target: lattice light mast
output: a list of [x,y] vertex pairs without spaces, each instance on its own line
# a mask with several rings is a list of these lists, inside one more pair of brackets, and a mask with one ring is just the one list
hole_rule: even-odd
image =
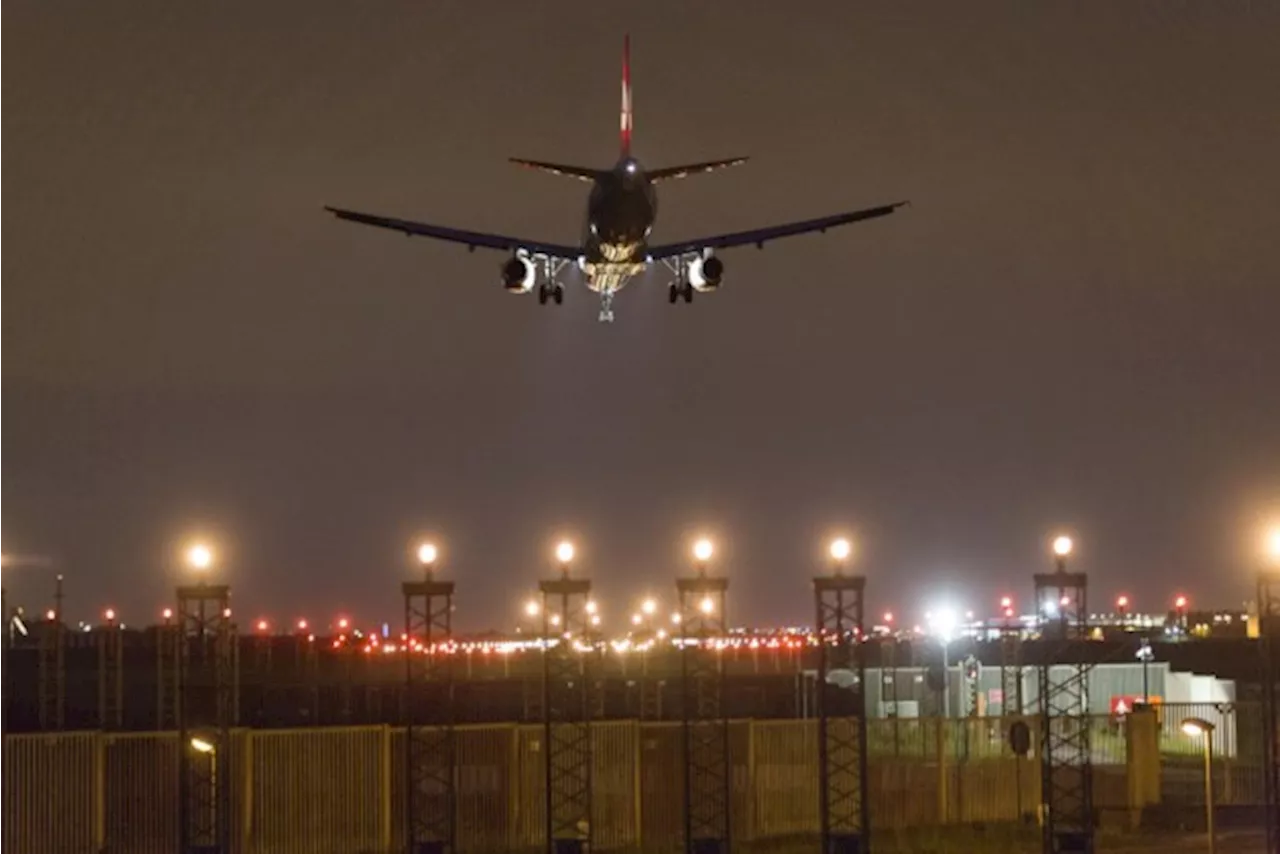
[[[1067,562],[1075,547],[1070,537],[1061,534],[1052,543],[1056,571],[1034,575],[1036,602],[1040,610],[1044,652],[1039,674],[1043,824],[1042,843],[1044,854],[1092,854],[1094,838],[1091,753],[1087,685],[1089,669],[1082,655],[1069,656],[1070,648],[1088,637],[1087,575],[1068,571]],[[1077,664],[1056,663],[1074,658]]]
[[865,695],[864,628],[865,577],[845,572],[853,547],[847,539],[839,538],[830,543],[831,574],[813,578],[819,653],[817,687],[820,820],[823,854],[860,854],[869,850],[870,822],[867,776]]
[[230,850],[230,796],[231,728],[235,722],[235,685],[234,648],[236,640],[231,618],[229,585],[207,583],[215,561],[214,551],[205,543],[196,543],[187,550],[185,560],[188,571],[196,577],[196,583],[177,587],[176,632],[176,684],[174,694],[177,708],[179,763],[179,851],[223,854]]
[[695,575],[676,579],[682,640],[681,657],[683,758],[684,770],[684,841],[686,854],[729,854],[731,838],[730,801],[731,766],[723,655],[715,645],[727,635],[726,604],[727,578],[709,576],[707,569],[716,549],[710,539],[700,538],[694,545]]
[[421,579],[402,583],[405,612],[405,682],[403,717],[405,725],[405,846],[407,854],[453,854],[456,850],[456,759],[452,621],[454,582],[436,579],[438,549],[432,542],[419,543],[415,554],[421,573]]
[[557,577],[540,582],[543,655],[543,718],[545,753],[546,854],[587,854],[592,848],[592,720],[590,647],[578,648],[591,634],[589,609],[591,582],[586,578],[572,578],[569,573],[577,551],[568,540],[558,543],[555,554],[559,569]]

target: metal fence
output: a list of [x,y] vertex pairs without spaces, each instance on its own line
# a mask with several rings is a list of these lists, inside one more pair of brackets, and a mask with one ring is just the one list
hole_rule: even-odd
[[[235,731],[223,769],[231,775],[232,850],[238,854],[369,854],[403,849],[403,730],[387,726]],[[178,745],[175,733],[114,734],[86,733],[6,736],[3,760],[3,851],[48,854],[171,852],[177,840]],[[869,722],[869,793],[875,828],[1009,821],[1035,815],[1040,794],[1037,758],[1013,756],[1005,738],[1007,719],[875,720]],[[593,831],[596,848],[673,852],[680,847],[682,824],[681,730],[679,724],[620,721],[594,725]],[[542,844],[544,828],[542,729],[534,725],[491,725],[458,729],[458,846],[465,852],[534,850]],[[736,838],[747,841],[816,833],[818,826],[817,731],[815,721],[736,721],[731,724],[732,816]],[[1125,805],[1125,762],[1122,735],[1095,757],[1099,806]],[[1096,732],[1105,733],[1109,720],[1096,720]]]

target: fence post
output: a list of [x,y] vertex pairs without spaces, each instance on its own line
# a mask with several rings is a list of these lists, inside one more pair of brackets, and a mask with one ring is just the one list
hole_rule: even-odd
[[935,746],[937,754],[938,772],[938,814],[939,824],[947,824],[949,815],[949,795],[947,759],[947,743],[948,727],[946,727],[947,719],[940,717],[935,718],[936,730]]
[[92,809],[94,850],[101,851],[106,847],[106,763],[105,758],[107,737],[102,731],[94,733],[93,772],[93,804]]
[[241,761],[243,770],[241,775],[242,789],[242,827],[241,831],[242,851],[251,851],[254,828],[254,752],[255,730],[247,728],[241,731],[242,739]]
[[1158,731],[1155,710],[1144,706],[1135,709],[1125,716],[1126,742],[1126,756],[1130,828],[1136,830],[1140,826],[1144,807],[1161,802],[1160,763]]
[[384,723],[381,727],[381,735],[379,747],[380,757],[379,774],[380,778],[379,789],[380,793],[379,810],[379,838],[382,851],[391,851],[393,842],[393,800],[392,783],[393,779],[392,756],[392,726]]

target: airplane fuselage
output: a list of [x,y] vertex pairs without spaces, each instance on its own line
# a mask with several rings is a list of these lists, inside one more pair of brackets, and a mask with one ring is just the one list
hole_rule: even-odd
[[654,186],[636,160],[626,156],[613,169],[596,177],[588,200],[583,255],[578,261],[587,285],[593,291],[619,291],[631,277],[643,272],[646,264],[646,247],[657,213],[657,198]]

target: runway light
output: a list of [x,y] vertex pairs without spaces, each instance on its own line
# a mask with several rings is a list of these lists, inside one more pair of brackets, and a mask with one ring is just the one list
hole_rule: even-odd
[[657,609],[657,604],[655,600],[651,598],[647,598],[642,602],[641,609],[646,616],[651,616],[655,614]]
[[836,538],[830,543],[829,552],[832,559],[838,562],[842,562],[848,559],[851,553],[852,547],[850,541],[845,538]]
[[417,558],[419,563],[425,567],[429,567],[435,564],[438,557],[438,549],[433,543],[427,542],[420,544],[417,550]]
[[709,561],[714,553],[714,546],[711,540],[706,538],[701,538],[695,544],[693,548],[693,554],[697,563],[705,563]]
[[1054,554],[1061,558],[1064,558],[1070,555],[1073,549],[1073,541],[1069,536],[1061,535],[1054,539],[1052,546]]

